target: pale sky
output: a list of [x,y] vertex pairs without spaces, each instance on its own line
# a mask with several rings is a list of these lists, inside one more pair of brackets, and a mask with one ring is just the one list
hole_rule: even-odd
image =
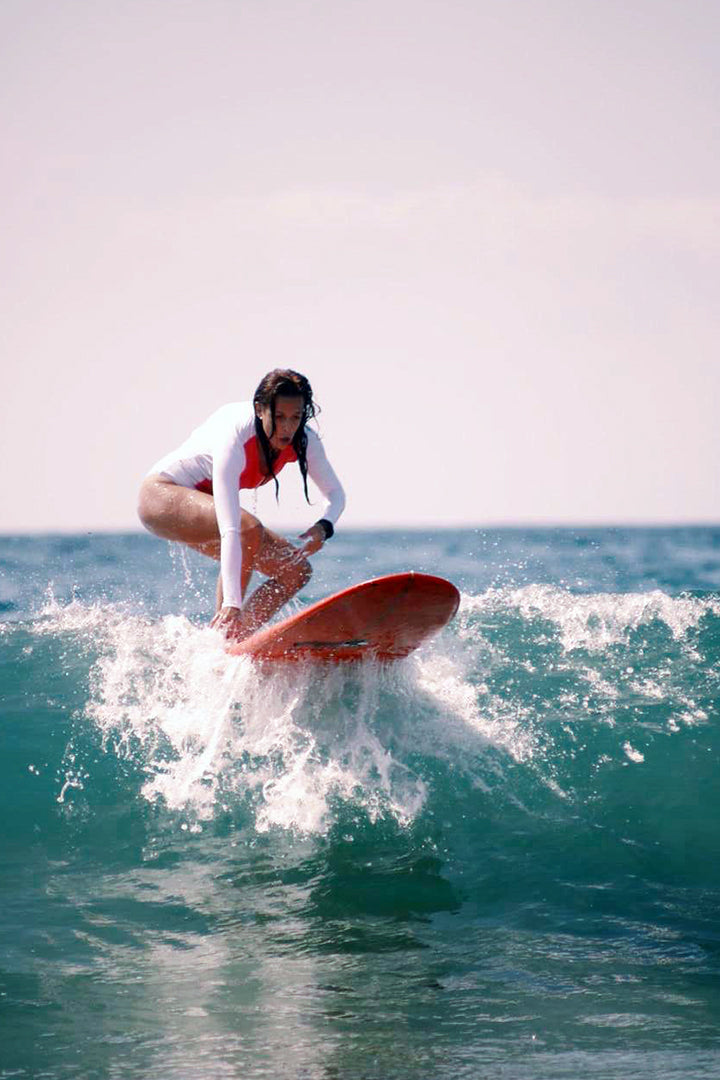
[[[716,0],[26,0],[4,0],[0,9],[2,112],[0,191],[3,389],[0,398],[0,531],[134,528],[136,490],[143,473],[222,403],[248,399],[266,370],[287,365],[308,374],[322,408],[320,432],[348,492],[347,526],[720,521],[718,299],[720,292],[720,6]],[[319,515],[303,507],[284,471],[282,517],[303,528]]]

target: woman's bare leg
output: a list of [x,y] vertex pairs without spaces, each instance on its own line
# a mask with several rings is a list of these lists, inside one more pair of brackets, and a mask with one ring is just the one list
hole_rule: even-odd
[[[161,538],[183,543],[201,553],[219,561],[221,545],[213,497],[206,493],[178,485],[160,476],[155,475],[146,478],[141,488],[138,506],[139,517],[147,529]],[[241,536],[243,551],[241,578],[241,596],[245,596],[261,545],[263,528],[257,518],[243,510],[241,514]],[[222,605],[222,585],[219,579],[216,591],[217,611]]]
[[269,578],[257,588],[243,608],[243,615],[250,634],[266,622],[289,600],[308,583],[312,575],[312,567],[308,560],[288,541],[262,526],[262,544],[255,563],[257,569]]
[[145,479],[141,487],[138,502],[138,514],[143,524],[149,531],[162,538],[186,543],[215,558],[219,558],[220,540],[213,497],[209,494],[179,485],[158,475],[151,475]]
[[[243,554],[241,588],[244,599],[254,568],[269,577],[242,607],[243,636],[247,636],[264,623],[311,579],[312,568],[308,560],[288,541],[262,526],[257,518],[243,510],[241,516],[241,535]],[[213,497],[205,493],[178,485],[156,474],[145,479],[141,488],[138,511],[141,520],[148,530],[165,539],[182,542],[203,554],[220,560],[220,540]],[[222,607],[222,583],[219,579],[216,592],[217,611]]]

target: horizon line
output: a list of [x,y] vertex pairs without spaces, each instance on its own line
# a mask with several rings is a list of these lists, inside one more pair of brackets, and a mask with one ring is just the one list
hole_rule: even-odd
[[[585,521],[568,519],[509,520],[469,523],[401,523],[392,525],[368,523],[342,526],[335,535],[352,532],[395,532],[504,531],[541,529],[583,530],[682,529],[720,528],[720,519],[641,519],[589,519]],[[151,533],[141,527],[99,526],[91,527],[81,526],[69,527],[49,528],[23,528],[11,530],[0,527],[0,539],[7,538],[97,535],[144,535],[152,537]],[[293,532],[297,525],[273,524],[273,531]]]

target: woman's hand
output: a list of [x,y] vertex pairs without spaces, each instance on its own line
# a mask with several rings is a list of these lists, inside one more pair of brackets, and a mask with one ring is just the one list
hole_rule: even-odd
[[325,531],[321,525],[315,524],[298,537],[302,540],[306,540],[306,542],[299,550],[299,554],[303,556],[311,555],[317,552],[323,546],[326,536]]
[[224,634],[228,639],[235,640],[241,640],[249,635],[244,622],[242,610],[240,608],[227,606],[220,609],[213,618],[210,625]]

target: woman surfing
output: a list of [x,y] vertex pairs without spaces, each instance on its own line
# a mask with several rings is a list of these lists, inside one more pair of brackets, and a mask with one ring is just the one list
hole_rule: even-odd
[[[160,538],[177,541],[220,561],[216,612],[211,624],[236,641],[248,637],[309,581],[313,570],[307,557],[317,552],[332,535],[346,502],[343,487],[327,459],[322,442],[316,432],[306,426],[316,411],[308,378],[292,370],[276,369],[262,379],[251,402],[230,404],[220,407],[177,449],[158,461],[142,483],[137,511],[144,526]],[[278,492],[277,474],[290,461],[298,461],[308,503],[307,477],[311,478],[328,502],[320,519],[299,537],[305,542],[299,549],[264,526],[257,518],[242,507],[242,491],[256,488],[273,479]],[[268,577],[245,602],[251,575],[256,569]]]

